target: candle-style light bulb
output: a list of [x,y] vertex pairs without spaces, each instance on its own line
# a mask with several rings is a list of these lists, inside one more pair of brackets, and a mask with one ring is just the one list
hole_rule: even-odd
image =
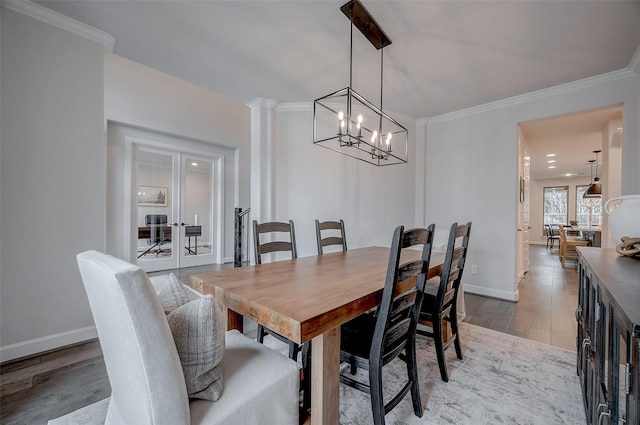
[[371,141],[374,146],[375,146],[376,141],[378,134],[377,130],[374,130],[373,135],[372,133]]
[[358,125],[359,123],[360,125],[363,121],[363,117],[362,114],[359,114],[357,118]]
[[391,152],[391,142],[392,134],[390,131],[387,135],[386,139],[387,151]]
[[339,111],[338,115],[339,125],[338,129],[339,135],[340,135],[344,134],[342,133],[344,125],[344,115],[343,111]]

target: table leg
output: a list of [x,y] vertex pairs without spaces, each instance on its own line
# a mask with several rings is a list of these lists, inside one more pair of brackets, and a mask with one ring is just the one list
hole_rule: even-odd
[[226,324],[226,329],[229,330],[236,329],[243,334],[243,316],[240,314],[226,307],[223,307],[224,314],[226,318],[227,323]]
[[340,383],[339,379],[340,367],[340,326],[326,332],[312,339],[311,374],[311,425],[339,425],[339,393]]

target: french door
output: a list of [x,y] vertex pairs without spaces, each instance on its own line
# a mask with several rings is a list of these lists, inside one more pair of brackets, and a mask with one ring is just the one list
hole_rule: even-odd
[[134,144],[133,149],[135,166],[134,171],[137,191],[133,194],[136,198],[132,205],[136,222],[131,228],[138,263],[145,271],[155,271],[215,263],[220,262],[221,248],[221,210],[222,206],[221,187],[221,159],[192,152],[184,152],[172,151],[142,144]]

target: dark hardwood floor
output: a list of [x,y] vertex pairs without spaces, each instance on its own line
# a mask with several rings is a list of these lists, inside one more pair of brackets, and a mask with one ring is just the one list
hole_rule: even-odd
[[[99,344],[96,340],[0,365],[0,423],[4,425],[45,425],[49,419],[58,417],[109,396],[110,388]],[[532,246],[530,250],[531,269],[519,285],[520,301],[515,303],[465,293],[466,315],[465,322],[502,332],[572,350],[575,349],[576,328],[574,312],[577,305],[577,271],[575,262],[569,262],[564,270],[558,260],[557,249],[552,252],[543,247]],[[190,275],[229,266],[206,266],[178,270],[174,271],[181,281],[188,282]],[[149,273],[153,275],[168,273],[164,272]]]
[[465,294],[466,315],[465,322],[528,339],[571,350],[575,350],[577,331],[575,312],[577,306],[578,282],[577,261],[568,260],[564,269],[559,261],[557,249],[550,251],[544,247],[530,246],[530,269],[519,285],[519,302],[515,303],[469,294]]

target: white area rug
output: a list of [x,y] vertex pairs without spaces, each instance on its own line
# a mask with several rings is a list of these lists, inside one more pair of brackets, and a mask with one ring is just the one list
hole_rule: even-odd
[[[415,417],[409,395],[385,417],[388,425],[411,424],[493,425],[497,424],[524,425],[585,424],[585,418],[580,390],[579,379],[575,371],[576,356],[574,352],[462,323],[460,332],[465,360],[457,360],[453,346],[446,353],[450,378],[448,383],[441,381],[432,340],[418,335],[418,358],[421,396],[424,412],[422,418]],[[340,424],[345,425],[368,425],[372,423],[370,400],[368,395],[341,384],[340,393]],[[96,417],[103,420],[106,413],[106,400],[51,422],[56,425],[73,425],[103,423],[95,421]],[[407,378],[404,362],[397,360],[385,367],[385,386],[390,388]],[[267,336],[265,344],[285,354],[287,346]],[[366,374],[358,370],[359,377],[366,381]]]
[[[586,424],[579,380],[576,371],[576,356],[574,352],[468,324],[462,323],[460,329],[464,360],[456,359],[454,346],[446,351],[450,381],[446,383],[441,380],[432,338],[417,336],[419,375],[423,414],[421,419],[414,415],[410,395],[405,396],[402,402],[386,415],[386,424],[442,424],[465,425],[499,424],[520,425]],[[340,425],[368,425],[373,422],[369,395],[341,384],[340,393]],[[399,389],[406,380],[406,366],[401,360],[397,360],[384,367],[385,384],[387,388]],[[266,342],[286,354],[286,347],[275,340]],[[359,369],[357,378],[366,382],[368,375]]]

